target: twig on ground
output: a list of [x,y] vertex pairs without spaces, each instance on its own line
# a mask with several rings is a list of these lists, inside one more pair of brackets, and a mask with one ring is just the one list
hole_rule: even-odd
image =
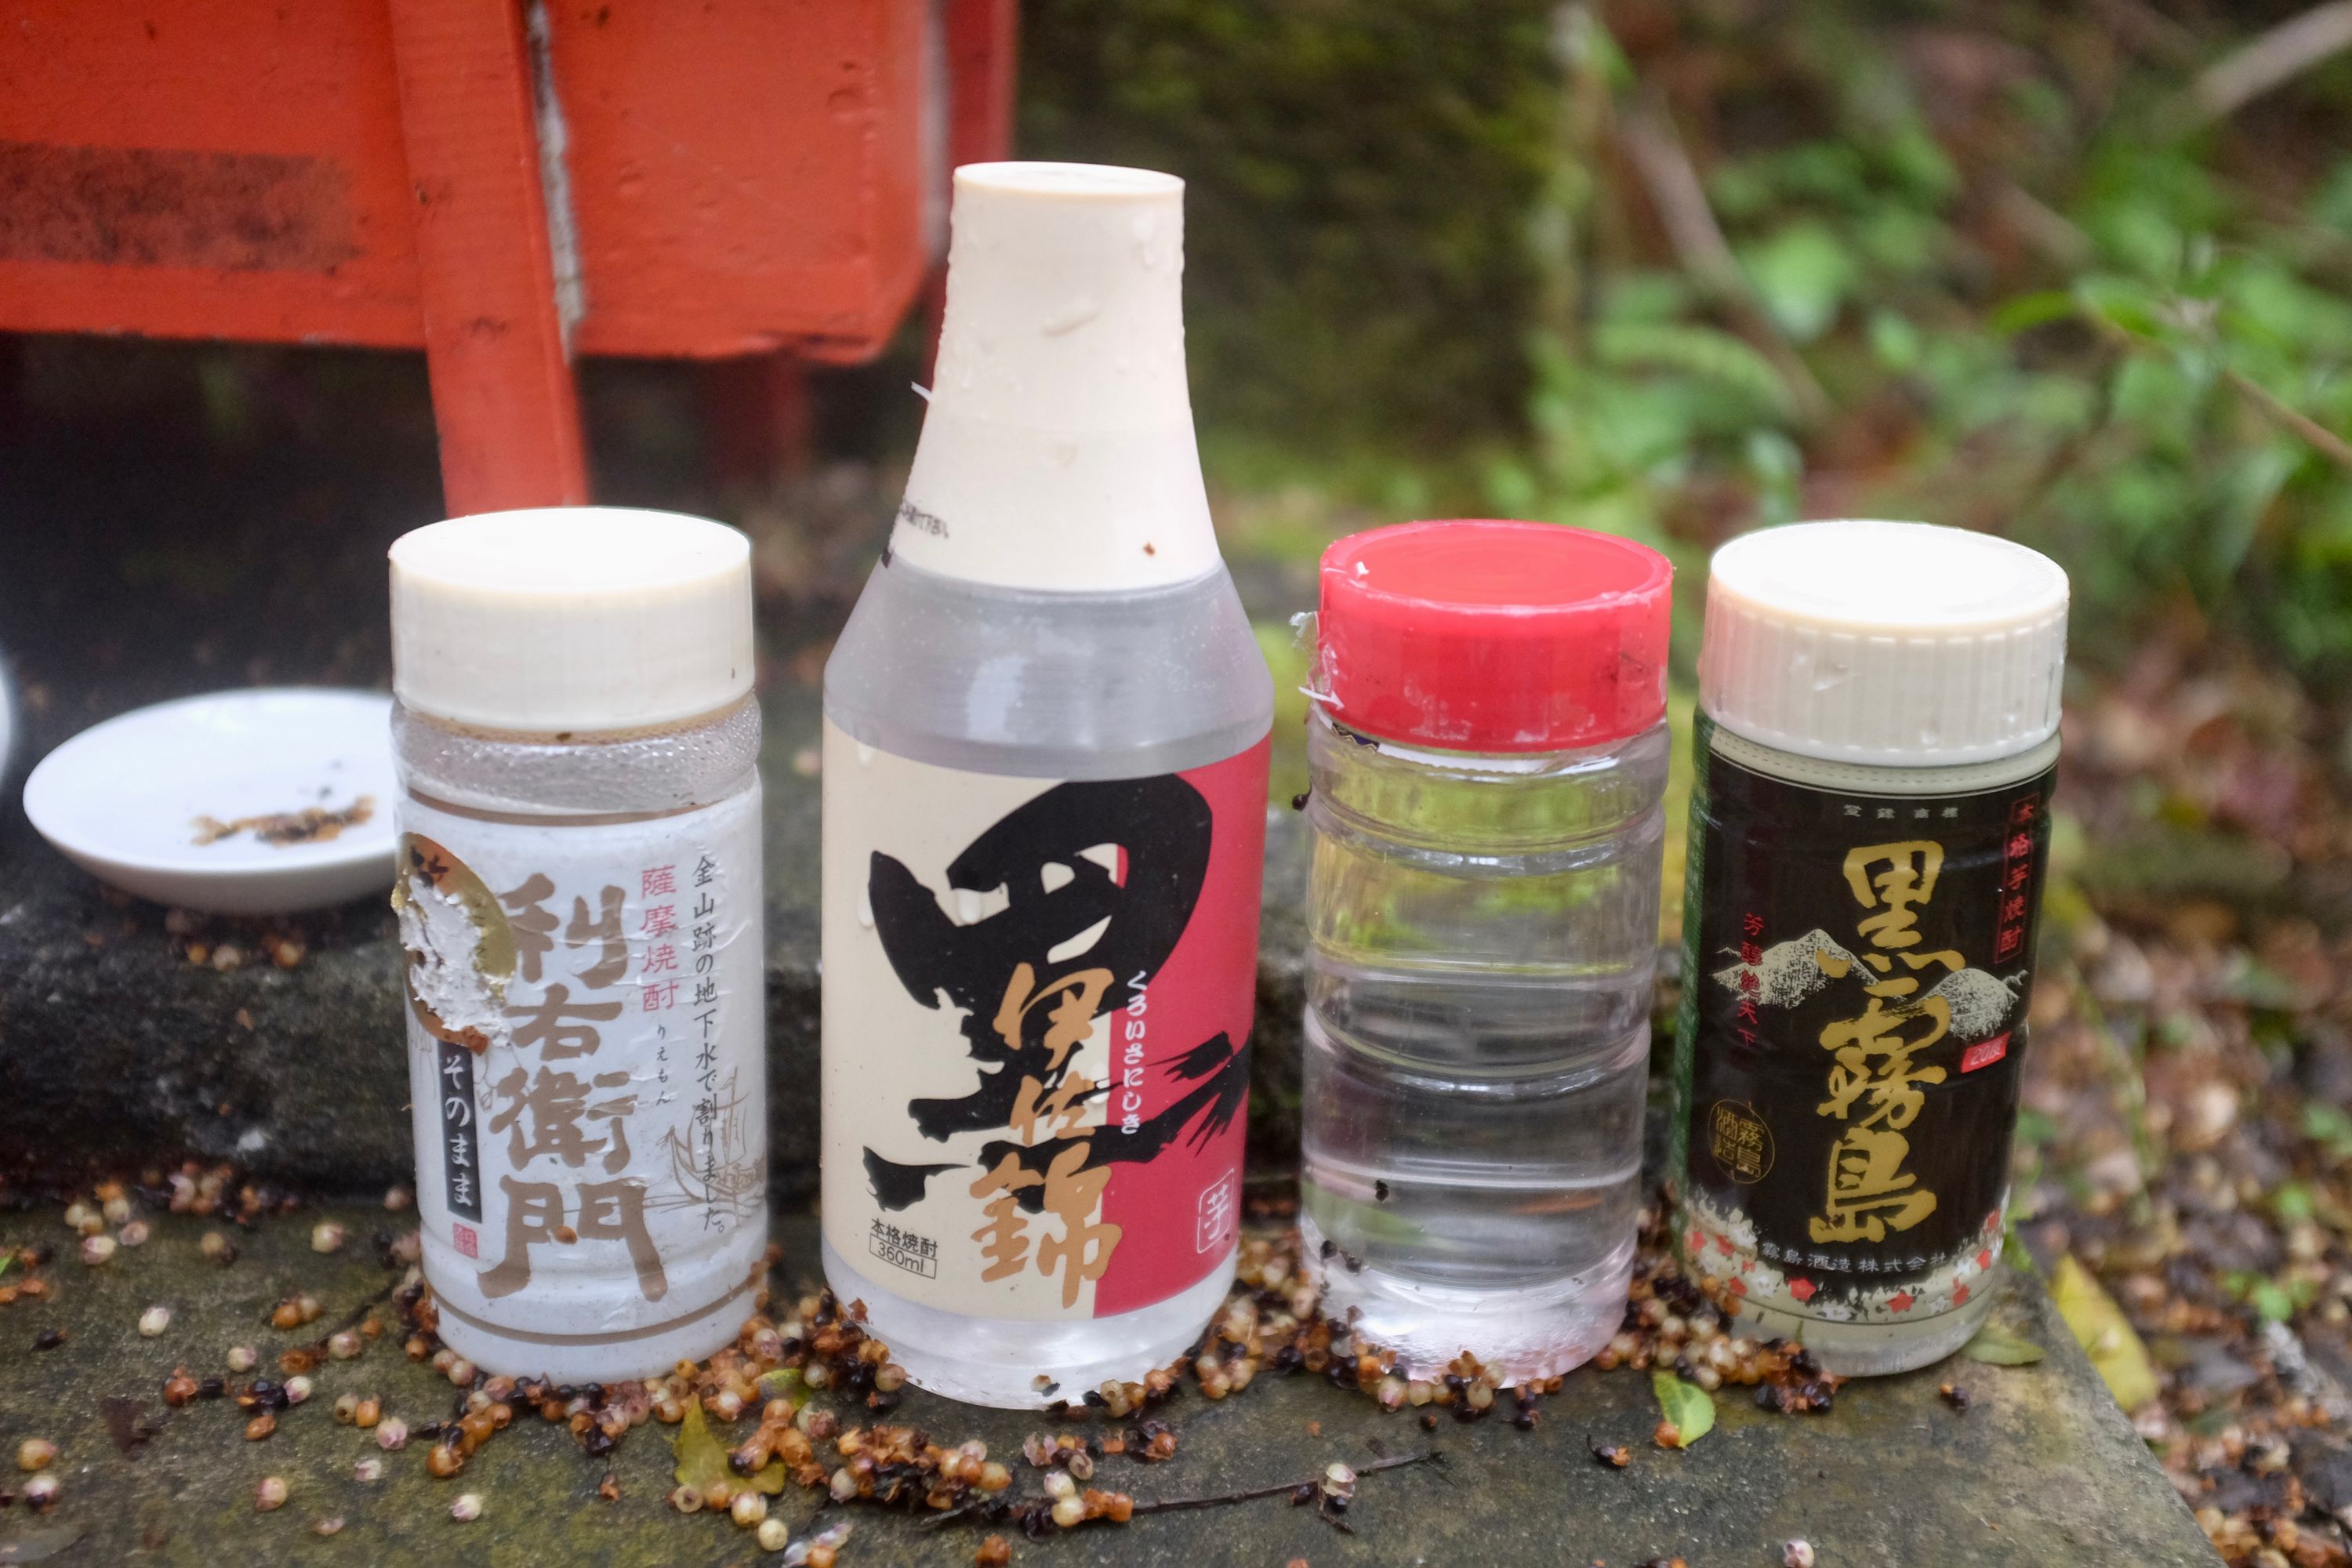
[[1624,106],[1617,124],[1618,136],[1641,177],[1678,258],[1698,285],[1734,310],[1745,335],[1770,360],[1787,385],[1800,420],[1810,425],[1821,422],[1832,409],[1826,392],[1756,296],[1754,287],[1736,258],[1708,203],[1699,175],[1665,109],[1653,95]]
[[[1137,1515],[1221,1506],[1293,1493],[1302,1487],[1318,1486],[1323,1479],[1320,1473],[1301,1479],[1214,1495],[1135,1502],[1133,1512]],[[1444,1464],[1444,1455],[1440,1450],[1430,1449],[1375,1460],[1352,1467],[1359,1476],[1427,1463]]]
[[2223,118],[2327,58],[2352,47],[2352,0],[2331,0],[2271,27],[2200,73],[2186,94],[2178,118],[2184,132],[2197,130]]
[[2352,443],[2291,406],[2256,381],[2235,369],[2224,367],[2223,375],[2230,384],[2273,420],[2306,442],[2330,460],[2348,471],[2352,471]]
[[[1210,1508],[1292,1494],[1303,1488],[1319,1487],[1323,1479],[1321,1472],[1305,1478],[1270,1485],[1205,1496],[1134,1501],[1132,1516]],[[1383,1458],[1352,1467],[1358,1476],[1428,1463],[1444,1465],[1444,1454],[1441,1450],[1432,1449]],[[983,1505],[977,1501],[926,1520],[921,1527],[933,1530],[979,1512]]]

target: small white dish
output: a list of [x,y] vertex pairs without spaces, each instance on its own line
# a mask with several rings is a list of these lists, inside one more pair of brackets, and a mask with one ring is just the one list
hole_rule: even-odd
[[116,888],[158,902],[209,912],[271,915],[324,907],[391,889],[395,854],[393,812],[395,784],[389,733],[391,699],[381,694],[341,689],[288,688],[223,692],[154,705],[99,723],[56,748],[32,771],[24,789],[25,812],[36,829],[69,859]]

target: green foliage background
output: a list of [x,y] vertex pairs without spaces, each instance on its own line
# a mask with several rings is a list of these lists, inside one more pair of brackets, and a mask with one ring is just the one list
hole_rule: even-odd
[[[1599,526],[1659,542],[1692,569],[1728,533],[1800,516],[1896,514],[2000,531],[2052,550],[2075,578],[2079,654],[2119,661],[2157,625],[2222,628],[2325,689],[2352,676],[2352,57],[2304,60],[2280,86],[2223,113],[2199,107],[2198,81],[2294,5],[1790,4],[1727,0],[1590,6],[1514,0],[1033,0],[1024,12],[1024,154],[1152,163],[1190,181],[1188,283],[1197,399],[1235,552],[1301,556],[1339,530],[1410,512],[1493,511]],[[1676,202],[1658,149],[1705,199]],[[1687,243],[1694,216],[1723,249]]]

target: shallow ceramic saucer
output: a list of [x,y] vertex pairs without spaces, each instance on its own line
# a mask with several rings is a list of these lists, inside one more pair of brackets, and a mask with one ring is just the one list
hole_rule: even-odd
[[54,750],[26,779],[23,804],[33,826],[68,858],[114,887],[150,900],[198,910],[242,914],[290,913],[389,890],[395,865],[389,697],[366,691],[290,688],[224,692],[151,706],[93,726]]

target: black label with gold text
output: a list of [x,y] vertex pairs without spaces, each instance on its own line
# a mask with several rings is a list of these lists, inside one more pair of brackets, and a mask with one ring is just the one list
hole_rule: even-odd
[[1945,795],[1871,795],[1793,784],[1742,767],[1716,750],[1712,722],[1698,719],[1672,1166],[1683,1179],[1686,1254],[1710,1253],[1707,1272],[1740,1279],[1744,1291],[1873,1321],[1957,1306],[1997,1237],[2016,1112],[2053,771],[1973,793]]

